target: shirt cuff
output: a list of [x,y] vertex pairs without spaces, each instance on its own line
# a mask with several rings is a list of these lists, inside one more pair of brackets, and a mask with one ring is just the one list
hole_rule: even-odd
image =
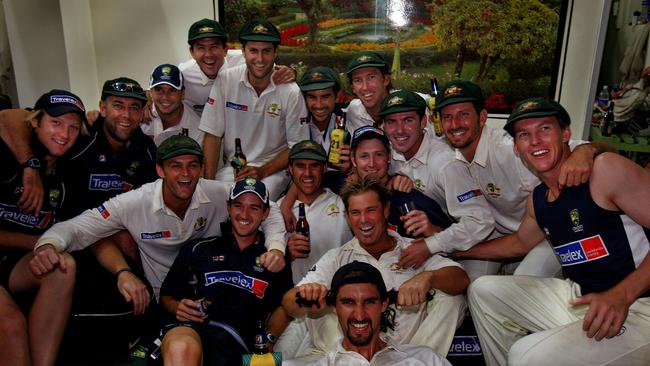
[[34,247],[34,252],[40,247],[48,244],[54,246],[55,249],[59,252],[64,252],[67,248],[67,246],[64,241],[56,238],[48,237],[50,238],[40,238],[36,243]]
[[285,254],[286,248],[286,244],[280,241],[276,240],[268,240],[266,244],[267,250],[269,251],[273,249],[276,249]]

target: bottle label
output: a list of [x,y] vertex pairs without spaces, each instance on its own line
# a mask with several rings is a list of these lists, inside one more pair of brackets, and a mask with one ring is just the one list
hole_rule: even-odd
[[340,163],[340,145],[344,143],[345,131],[340,129],[334,129],[331,134],[331,137],[328,161],[331,163],[336,164]]

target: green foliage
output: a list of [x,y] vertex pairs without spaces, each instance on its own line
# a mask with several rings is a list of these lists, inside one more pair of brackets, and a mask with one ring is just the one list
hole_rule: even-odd
[[223,25],[227,32],[229,40],[237,40],[238,38],[239,31],[244,23],[250,19],[258,18],[262,16],[261,7],[261,0],[224,0],[224,8],[225,12],[228,16],[226,17]]
[[[290,4],[290,0],[266,0],[266,11],[269,16],[268,20],[275,24],[274,20],[270,20],[277,16]],[[294,18],[293,14],[287,14]]]
[[295,19],[295,14],[291,13],[292,14],[285,14],[267,18],[270,22],[278,27],[282,24],[287,22],[292,21]]

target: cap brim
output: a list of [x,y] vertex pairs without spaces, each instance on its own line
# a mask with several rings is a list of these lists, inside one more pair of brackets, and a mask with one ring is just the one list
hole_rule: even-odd
[[175,157],[183,155],[192,155],[196,156],[200,158],[203,158],[203,153],[195,149],[189,148],[180,148],[182,149],[175,150],[163,156],[158,156],[157,159],[158,161],[162,161]]
[[480,98],[464,96],[466,97],[454,97],[446,99],[441,103],[436,105],[435,111],[439,111],[444,107],[449,105],[456,104],[464,102],[467,102],[478,101],[479,99]]
[[250,36],[240,37],[240,41],[254,41],[263,42],[276,43],[280,43],[280,39],[276,37],[268,35],[252,35]]
[[124,97],[137,99],[146,102],[148,101],[146,96],[131,92],[105,91],[104,90],[103,95],[107,95],[120,97]]
[[159,82],[155,82],[149,86],[151,87],[149,88],[153,88],[159,85],[164,84],[169,85],[175,89],[177,90],[181,90],[182,88],[182,86],[178,86],[173,84],[173,83],[165,81],[157,81]]
[[63,105],[54,106],[47,108],[44,109],[47,114],[54,117],[57,117],[67,113],[75,113],[81,115],[84,119],[85,117],[85,112],[69,104],[67,105],[61,104]]
[[554,116],[559,116],[560,121],[560,125],[569,126],[570,122],[568,114],[563,113],[560,111],[539,111],[537,112],[529,113],[525,113],[517,116],[507,121],[503,128],[512,136],[514,136],[514,124],[518,121],[526,119],[543,117]]
[[240,192],[235,195],[231,195],[230,198],[231,200],[235,200],[236,199],[244,194],[248,193],[252,193],[256,195],[264,204],[268,203],[260,194],[260,193],[254,190],[248,190],[248,189]]
[[310,151],[303,151],[289,156],[290,161],[291,160],[300,159],[305,159],[317,161],[321,162],[325,162],[327,161],[327,157],[326,156],[322,156]]
[[201,34],[196,36],[188,39],[188,43],[190,43],[197,40],[205,38],[216,38],[223,39],[227,40],[227,35],[224,34],[222,35],[214,33],[203,33]]
[[299,86],[301,91],[305,92],[308,91],[320,90],[328,88],[333,87],[337,84],[336,83],[329,81],[325,81],[327,82],[319,82],[302,85]]
[[420,109],[420,107],[412,106],[400,106],[398,107],[392,107],[378,113],[379,116],[385,116],[390,114],[403,112],[416,111]]
[[351,74],[352,72],[361,68],[370,67],[375,67],[385,69],[387,69],[388,66],[386,64],[376,63],[365,63],[363,64],[357,65],[351,68],[346,71],[346,74]]
[[390,145],[390,143],[387,137],[388,136],[377,134],[379,133],[371,132],[366,132],[360,136],[355,139],[352,140],[351,145],[351,149],[355,149],[357,147],[360,142],[371,139],[375,139],[380,140],[388,149]]

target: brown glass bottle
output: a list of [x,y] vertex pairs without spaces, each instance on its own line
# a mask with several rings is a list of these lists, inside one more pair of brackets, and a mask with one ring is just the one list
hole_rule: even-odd
[[[299,203],[299,212],[298,219],[296,223],[296,232],[301,234],[309,238],[310,234],[309,233],[310,229],[309,228],[309,224],[306,218],[304,203]],[[305,250],[300,250],[301,253],[306,254],[310,254],[310,247]]]

